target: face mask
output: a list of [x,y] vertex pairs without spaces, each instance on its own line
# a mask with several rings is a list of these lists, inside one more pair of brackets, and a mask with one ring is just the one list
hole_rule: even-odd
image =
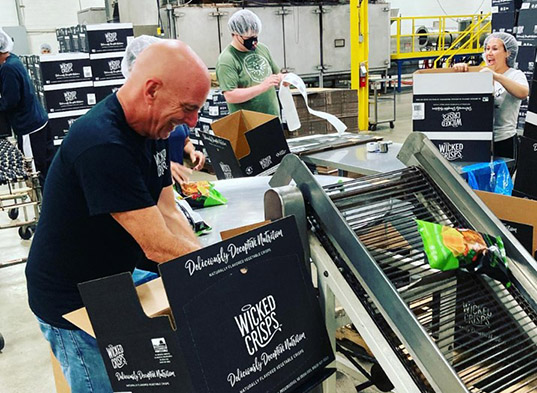
[[244,47],[250,51],[254,50],[255,49],[254,44],[256,44],[258,41],[258,37],[256,36],[254,36],[247,39],[243,39],[244,42],[243,43]]

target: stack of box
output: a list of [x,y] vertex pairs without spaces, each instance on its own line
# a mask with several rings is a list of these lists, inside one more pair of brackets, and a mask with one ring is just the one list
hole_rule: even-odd
[[[308,92],[308,105],[311,109],[329,113],[339,118],[348,127],[346,131],[358,131],[358,96],[356,90],[344,89],[310,89]],[[326,134],[336,132],[329,122],[316,116],[310,114],[308,110],[305,102],[301,94],[293,94],[293,98],[301,124],[301,127],[297,130],[292,132],[286,131],[286,137],[290,138],[308,135],[321,134]]]
[[54,146],[59,146],[65,135],[67,129],[65,124],[71,124],[74,120],[88,111],[96,102],[95,94],[93,90],[92,72],[88,53],[73,52],[54,55],[43,55],[40,59],[40,72],[49,119],[49,123],[54,137]]
[[[520,46],[516,61],[515,68],[520,69],[525,75],[531,88],[531,83],[533,76],[534,69],[536,57],[536,48],[533,46]],[[528,101],[526,99],[522,101],[519,113],[518,122],[518,128],[523,129],[527,111],[528,107]]]
[[133,39],[133,29],[130,23],[114,24],[83,25],[56,29],[61,55],[41,55],[41,71],[34,74],[41,76],[44,94],[56,147],[60,144],[72,123],[79,117],[86,113],[91,107],[118,89],[125,82],[121,70],[121,61],[128,43]]
[[526,120],[524,127],[524,131],[519,148],[517,173],[514,186],[513,195],[526,198],[537,199],[537,183],[535,180],[535,168],[537,168],[537,81],[537,73],[534,69],[532,87],[531,87]]
[[127,46],[134,37],[133,32],[133,28],[131,23],[120,23],[106,24],[87,25],[85,33],[87,38],[90,60],[94,76],[94,86],[97,102],[103,99],[108,95],[118,90],[125,81],[121,72],[121,61],[123,57]]
[[512,34],[514,31],[516,25],[517,27],[517,20],[518,10],[520,9],[522,0],[492,0],[491,13],[492,11],[492,32],[507,32]]

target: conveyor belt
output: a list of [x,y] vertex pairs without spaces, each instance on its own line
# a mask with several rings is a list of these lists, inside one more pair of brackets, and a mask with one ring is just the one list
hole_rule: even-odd
[[[288,185],[293,178],[304,202],[309,229],[314,233],[327,257],[309,240],[315,252],[312,256],[325,272],[334,291],[345,297],[339,301],[350,310],[351,319],[357,327],[368,330],[366,341],[383,367],[390,368],[388,374],[398,391],[512,393],[537,392],[537,264],[518,242],[490,212],[423,135],[411,135],[401,150],[402,161],[411,166],[405,169],[323,187],[319,186],[305,166],[294,156],[286,157],[271,182],[272,186]],[[501,236],[504,241],[513,277],[513,285],[508,288],[491,278],[461,270],[445,272],[430,269],[414,219],[419,219],[454,227],[469,228],[495,236]],[[409,376],[393,381],[405,371]],[[282,207],[287,204],[282,196]]]

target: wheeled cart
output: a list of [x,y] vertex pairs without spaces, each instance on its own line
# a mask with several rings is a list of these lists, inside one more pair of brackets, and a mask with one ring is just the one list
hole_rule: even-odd
[[[369,80],[369,90],[370,94],[369,99],[370,110],[369,125],[369,130],[374,131],[376,130],[378,124],[383,123],[389,123],[390,128],[394,128],[394,123],[396,119],[396,90],[394,86],[390,86],[391,82],[393,82],[391,78],[383,78],[377,79]],[[378,104],[383,101],[393,102],[393,116],[388,116],[387,118],[379,119],[379,113]],[[382,90],[383,86],[386,93],[390,87],[393,91],[393,98],[391,94],[386,94],[380,98],[379,93]]]
[[[19,235],[22,239],[27,240],[31,238],[34,232],[40,214],[41,196],[41,188],[38,173],[33,170],[32,165],[32,158],[25,158],[19,150],[12,143],[5,139],[0,139],[0,211],[6,212],[11,220],[8,224],[0,225],[0,229],[17,228]],[[6,262],[0,261],[0,267],[4,267],[15,263],[24,262],[26,258],[14,261]],[[19,218],[22,212],[22,216],[19,220]]]

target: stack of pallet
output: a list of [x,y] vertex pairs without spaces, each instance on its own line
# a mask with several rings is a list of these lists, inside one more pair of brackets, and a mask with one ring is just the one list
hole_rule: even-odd
[[[312,109],[329,113],[337,117],[347,125],[347,131],[358,131],[358,96],[356,90],[344,89],[331,89],[313,88],[308,90],[308,105]],[[308,135],[333,133],[337,131],[326,120],[310,114],[303,99],[302,95],[297,92],[293,96],[294,101],[301,123],[301,127],[297,130],[292,132],[286,131],[286,137],[290,138]]]

